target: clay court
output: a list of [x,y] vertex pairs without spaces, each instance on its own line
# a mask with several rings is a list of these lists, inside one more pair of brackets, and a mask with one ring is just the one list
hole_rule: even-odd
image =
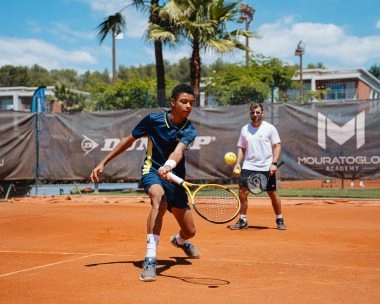
[[139,282],[141,266],[145,253],[146,218],[150,208],[148,197],[109,197],[98,194],[89,196],[33,197],[0,201],[0,303],[24,303],[92,303],[261,303],[377,303],[380,299],[380,228],[377,222],[380,217],[380,201],[319,199],[283,199],[283,211],[288,227],[288,231],[280,231],[275,228],[273,211],[267,198],[257,198],[250,200],[249,217],[249,229],[238,231],[229,231],[226,226],[208,223],[195,214],[198,232],[194,242],[201,250],[201,259],[193,260],[186,258],[182,251],[170,245],[169,238],[178,229],[171,214],[166,214],[158,251],[159,264],[157,282]]

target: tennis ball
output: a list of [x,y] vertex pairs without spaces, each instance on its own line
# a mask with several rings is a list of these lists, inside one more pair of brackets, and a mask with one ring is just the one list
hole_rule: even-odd
[[232,152],[227,152],[224,157],[224,160],[226,164],[231,165],[235,164],[236,160],[236,154]]
[[241,171],[240,169],[235,169],[233,173],[236,175],[240,175]]

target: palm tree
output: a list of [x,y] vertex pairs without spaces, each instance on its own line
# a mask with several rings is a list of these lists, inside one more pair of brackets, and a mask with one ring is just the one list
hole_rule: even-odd
[[200,51],[212,50],[221,53],[226,53],[231,52],[236,49],[247,50],[246,46],[238,40],[241,37],[258,37],[251,32],[244,30],[237,30],[229,32],[226,27],[227,22],[233,21],[239,12],[240,0],[233,0],[227,3],[223,0],[170,0],[160,11],[162,20],[168,20],[169,24],[162,26],[158,24],[150,24],[149,35],[149,39],[154,41],[159,40],[174,46],[186,42],[190,44],[192,48],[190,63],[190,72],[191,82],[197,97],[199,97],[201,76],[201,60]]
[[[161,40],[153,40],[154,49],[155,53],[156,77],[156,85],[158,102],[158,106],[166,106],[166,98],[165,91],[166,93],[165,74],[165,69],[163,55],[163,46]],[[151,0],[150,4],[151,5],[147,6],[145,0],[132,0],[132,5],[136,7],[136,9],[146,10],[147,8],[149,11],[149,23],[156,24],[161,24],[162,22],[161,18],[159,14],[160,9],[159,0]]]
[[119,12],[114,15],[108,16],[103,22],[98,25],[96,29],[98,30],[97,34],[100,44],[102,43],[107,36],[111,33],[112,37],[112,82],[114,83],[117,77],[116,68],[116,36],[123,32],[126,26],[126,22],[123,15]]

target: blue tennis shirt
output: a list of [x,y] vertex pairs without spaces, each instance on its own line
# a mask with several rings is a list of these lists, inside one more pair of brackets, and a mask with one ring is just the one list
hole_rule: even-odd
[[[196,130],[188,119],[180,126],[176,126],[170,121],[169,116],[170,111],[167,112],[155,113],[145,116],[135,127],[132,132],[132,136],[136,139],[143,137],[148,137],[148,143],[143,168],[143,174],[149,173],[152,169],[156,170],[164,164],[179,142],[181,142],[188,148],[194,140],[196,136]],[[185,175],[185,155],[173,171],[174,173],[183,178]]]

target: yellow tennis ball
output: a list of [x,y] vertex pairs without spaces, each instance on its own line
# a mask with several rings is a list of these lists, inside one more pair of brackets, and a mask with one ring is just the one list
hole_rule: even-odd
[[240,169],[235,169],[233,173],[236,175],[240,175],[241,171]]
[[224,160],[226,164],[231,165],[235,164],[236,160],[236,154],[232,152],[227,152],[224,157]]

